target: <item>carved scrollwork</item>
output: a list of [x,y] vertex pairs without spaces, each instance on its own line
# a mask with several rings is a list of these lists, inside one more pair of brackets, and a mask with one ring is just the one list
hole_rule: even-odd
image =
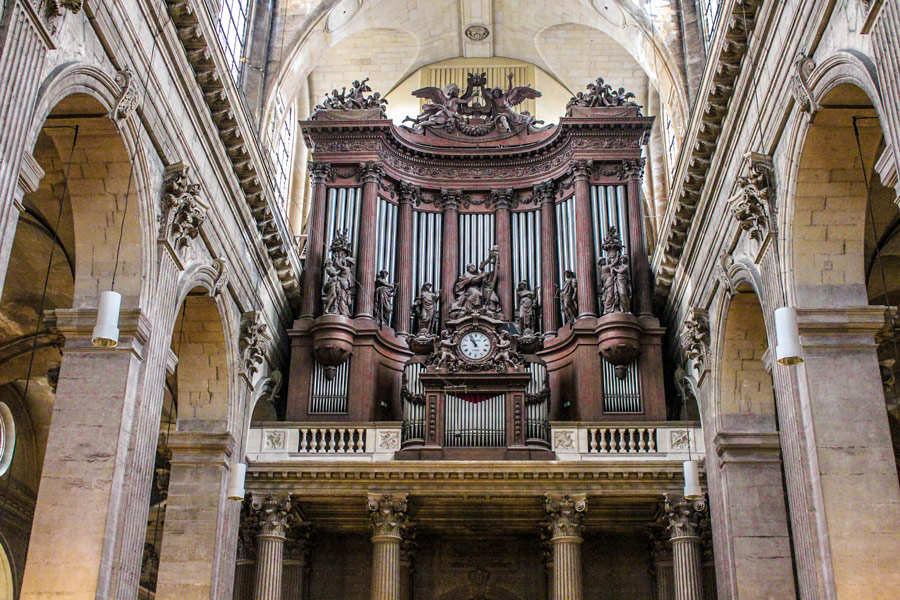
[[624,180],[638,179],[639,180],[643,179],[646,162],[646,158],[640,158],[636,159],[624,159],[618,167],[616,175],[621,179]]
[[728,200],[732,216],[740,223],[741,229],[747,232],[751,239],[762,241],[769,232],[771,223],[769,211],[773,204],[770,195],[771,161],[759,155],[749,155],[747,163],[748,175],[737,177],[737,188],[734,194]]
[[386,536],[399,538],[403,536],[403,529],[408,525],[407,504],[406,494],[385,494],[383,495],[370,495],[367,502],[369,514],[372,537]]
[[795,57],[793,65],[793,73],[791,77],[791,92],[801,111],[808,113],[811,116],[818,112],[819,107],[814,97],[809,84],[809,78],[816,65],[812,58],[800,50]]
[[200,198],[201,186],[196,183],[191,183],[188,176],[190,168],[180,163],[170,167],[166,170],[159,222],[159,239],[170,244],[177,251],[184,249],[199,235],[200,229],[206,219],[206,207]]
[[254,496],[251,501],[251,506],[258,525],[257,536],[266,536],[285,537],[288,529],[294,522],[295,516],[292,512],[292,503],[290,497],[268,495],[263,497]]
[[406,182],[401,181],[399,184],[399,197],[401,203],[411,203],[417,206],[422,203],[422,192],[419,186]]
[[701,500],[670,499],[666,496],[664,508],[667,521],[667,529],[671,540],[688,537],[701,537],[708,526],[708,516],[706,500]]
[[555,203],[557,186],[555,182],[551,180],[533,186],[532,202],[539,204],[548,203]]
[[363,182],[374,182],[379,183],[384,176],[384,168],[379,162],[364,162],[359,164],[358,175],[359,180]]
[[240,330],[239,349],[243,371],[248,377],[252,377],[258,370],[258,365],[263,363],[271,337],[267,334],[267,325],[261,322],[261,316],[256,310],[242,314]]
[[583,526],[584,515],[587,509],[587,503],[585,494],[562,495],[548,494],[545,498],[545,509],[548,515],[548,528],[552,538],[569,537],[581,537]]
[[316,162],[309,162],[307,167],[309,175],[313,184],[322,183],[333,180],[335,175],[334,168],[330,163]]
[[707,310],[697,308],[692,308],[684,320],[680,337],[681,345],[688,360],[696,360],[699,372],[705,370],[709,356],[710,330]]
[[116,74],[115,78],[116,84],[120,86],[121,90],[111,114],[115,120],[125,120],[133,114],[138,105],[138,91],[133,72],[128,68],[126,68]]

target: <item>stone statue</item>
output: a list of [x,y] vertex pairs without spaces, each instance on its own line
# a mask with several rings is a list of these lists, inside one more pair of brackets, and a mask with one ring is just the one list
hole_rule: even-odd
[[347,238],[347,229],[342,232],[336,232],[330,248],[331,257],[324,262],[324,280],[322,290],[322,296],[323,314],[334,314],[351,317],[352,301],[353,277],[352,270],[356,260],[350,256],[351,247]]
[[[455,300],[449,311],[449,318],[455,319],[472,314],[481,314],[494,318],[499,318],[501,313],[501,307],[496,291],[496,286],[498,273],[499,253],[498,247],[494,246],[490,251],[488,257],[481,262],[477,267],[470,263],[454,285]],[[489,265],[492,270],[485,270]]]
[[374,307],[376,323],[380,326],[390,326],[393,300],[398,284],[392,283],[388,280],[388,271],[384,270],[380,270],[375,282],[375,298]]
[[565,270],[564,275],[564,281],[559,291],[560,305],[565,324],[569,324],[574,323],[577,318],[578,313],[577,292],[577,280],[574,272],[570,270]]
[[518,304],[517,311],[517,323],[520,335],[527,336],[534,333],[535,327],[535,314],[536,292],[528,287],[527,281],[518,282],[516,294]]
[[413,307],[418,320],[418,336],[431,334],[434,330],[437,306],[440,295],[440,291],[432,291],[432,283],[425,283],[421,288],[419,296],[414,301]]
[[610,227],[603,243],[603,250],[607,253],[606,257],[601,259],[598,264],[600,272],[601,294],[604,314],[625,313],[631,312],[632,289],[629,257],[622,253],[623,246],[616,227]]

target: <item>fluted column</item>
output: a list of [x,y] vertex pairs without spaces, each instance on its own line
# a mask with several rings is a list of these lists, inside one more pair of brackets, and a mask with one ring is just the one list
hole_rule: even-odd
[[374,317],[374,290],[376,274],[376,242],[377,230],[376,226],[379,182],[383,174],[383,168],[379,163],[369,162],[360,164],[360,176],[363,182],[363,191],[360,212],[360,226],[358,234],[357,278],[359,289],[357,297],[355,316],[360,317]]
[[498,283],[498,291],[504,320],[509,321],[513,319],[513,293],[514,286],[512,268],[512,250],[510,205],[514,199],[514,191],[510,189],[502,189],[500,190],[492,190],[491,194],[493,203],[495,207],[495,240],[500,253],[500,259]]
[[400,551],[404,528],[407,524],[407,501],[406,494],[371,494],[368,499],[368,507],[371,523],[373,550],[371,600],[400,600],[401,581],[400,564]]
[[327,190],[326,181],[334,176],[332,166],[328,163],[320,163],[310,162],[308,168],[311,181],[311,206],[308,224],[308,233],[302,292],[301,317],[314,318],[318,309],[321,287],[325,237],[325,224],[327,204]]
[[581,545],[582,541],[583,517],[587,507],[585,494],[546,494],[545,507],[548,514],[548,524],[553,552],[553,577],[552,596],[553,600],[583,600],[582,583]]
[[596,264],[594,246],[594,236],[590,192],[590,177],[592,169],[592,161],[584,160],[573,161],[569,169],[574,179],[574,192],[576,231],[577,241],[576,246],[577,284],[579,317],[597,316],[598,311],[596,275]]
[[655,526],[649,531],[649,542],[650,564],[655,584],[655,600],[675,600],[672,548],[666,528]]
[[623,161],[623,173],[627,183],[627,189],[629,220],[629,252],[632,272],[633,292],[634,303],[633,310],[635,314],[652,316],[652,300],[650,267],[645,242],[642,180],[644,174],[645,158]]
[[395,270],[399,283],[394,308],[395,317],[394,322],[394,327],[397,333],[407,333],[411,331],[411,307],[418,290],[412,290],[412,237],[413,203],[420,193],[417,187],[401,181],[399,192],[398,223],[396,242],[396,261]]
[[311,527],[307,524],[293,524],[287,532],[284,550],[282,584],[282,600],[304,600],[305,576],[308,564],[309,552],[309,540],[311,533]]
[[675,600],[703,600],[703,586],[701,544],[702,529],[706,524],[706,500],[666,500],[665,507],[673,553]]
[[447,322],[450,307],[454,300],[453,287],[459,274],[458,264],[459,260],[458,238],[459,232],[459,198],[461,194],[458,190],[441,190],[441,197],[443,215],[441,281],[441,328]]
[[255,600],[281,600],[283,553],[287,530],[291,517],[291,499],[286,497],[268,496],[252,499],[252,507],[256,511],[259,523],[259,530],[256,537],[257,544]]
[[551,181],[534,186],[533,192],[540,204],[541,214],[541,287],[542,327],[544,335],[556,335],[559,328],[559,312],[556,297],[559,278],[558,235],[556,213],[556,185]]

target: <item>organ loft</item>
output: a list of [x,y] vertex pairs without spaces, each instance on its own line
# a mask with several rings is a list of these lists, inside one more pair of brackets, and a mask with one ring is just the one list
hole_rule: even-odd
[[654,124],[629,93],[599,79],[572,98],[557,124],[544,124],[518,105],[542,94],[509,78],[502,87],[490,87],[484,73],[474,72],[463,82],[414,90],[422,111],[398,127],[385,117],[383,99],[362,80],[328,96],[300,126],[310,154],[311,203],[299,315],[289,332],[291,349],[284,422],[262,423],[250,430],[244,523],[266,516],[254,547],[251,536],[237,565],[236,599],[275,585],[291,598],[305,588],[309,598],[582,599],[584,581],[601,579],[648,596],[714,588],[705,502],[700,494],[684,499],[683,462],[704,455],[698,423],[667,421],[662,352],[663,329],[655,315],[642,203],[643,151]]

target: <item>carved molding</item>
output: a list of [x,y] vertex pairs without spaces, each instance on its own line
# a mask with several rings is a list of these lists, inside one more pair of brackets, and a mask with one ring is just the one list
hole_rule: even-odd
[[209,296],[214,298],[218,296],[229,281],[229,268],[227,260],[222,257],[217,257],[212,262],[212,268],[216,274],[211,288],[209,292]]
[[704,372],[708,368],[709,356],[710,332],[709,326],[708,313],[705,309],[697,308],[691,308],[683,322],[680,337],[681,345],[688,360],[695,361],[699,372]]
[[716,267],[716,276],[722,286],[727,297],[731,297],[737,293],[736,285],[730,274],[730,270],[733,264],[733,257],[729,254],[722,252],[719,256]]
[[243,374],[250,378],[259,370],[257,365],[263,363],[265,355],[268,349],[268,345],[271,338],[267,333],[267,325],[261,322],[261,314],[255,311],[250,311],[242,315],[240,328],[239,347],[241,358],[241,365]]
[[404,528],[408,525],[407,507],[408,509],[407,497],[406,493],[395,493],[391,494],[370,494],[367,503],[369,514],[372,538],[384,536],[402,538]]
[[799,51],[794,59],[791,80],[791,86],[790,90],[800,110],[809,114],[810,118],[814,117],[820,108],[813,95],[809,82],[809,78],[816,65],[815,61],[803,51]]
[[548,528],[552,539],[568,537],[575,537],[580,538],[582,534],[584,515],[587,509],[586,494],[546,494],[545,499],[545,509],[548,514]]
[[128,67],[117,73],[115,77],[116,84],[120,86],[121,90],[111,114],[114,120],[126,120],[134,113],[138,106],[138,89],[134,74]]
[[164,188],[161,204],[161,213],[159,217],[159,240],[168,243],[177,252],[184,249],[199,235],[200,229],[206,219],[207,207],[200,197],[201,188],[199,184],[189,182],[189,166],[178,163],[167,168],[165,173]]

